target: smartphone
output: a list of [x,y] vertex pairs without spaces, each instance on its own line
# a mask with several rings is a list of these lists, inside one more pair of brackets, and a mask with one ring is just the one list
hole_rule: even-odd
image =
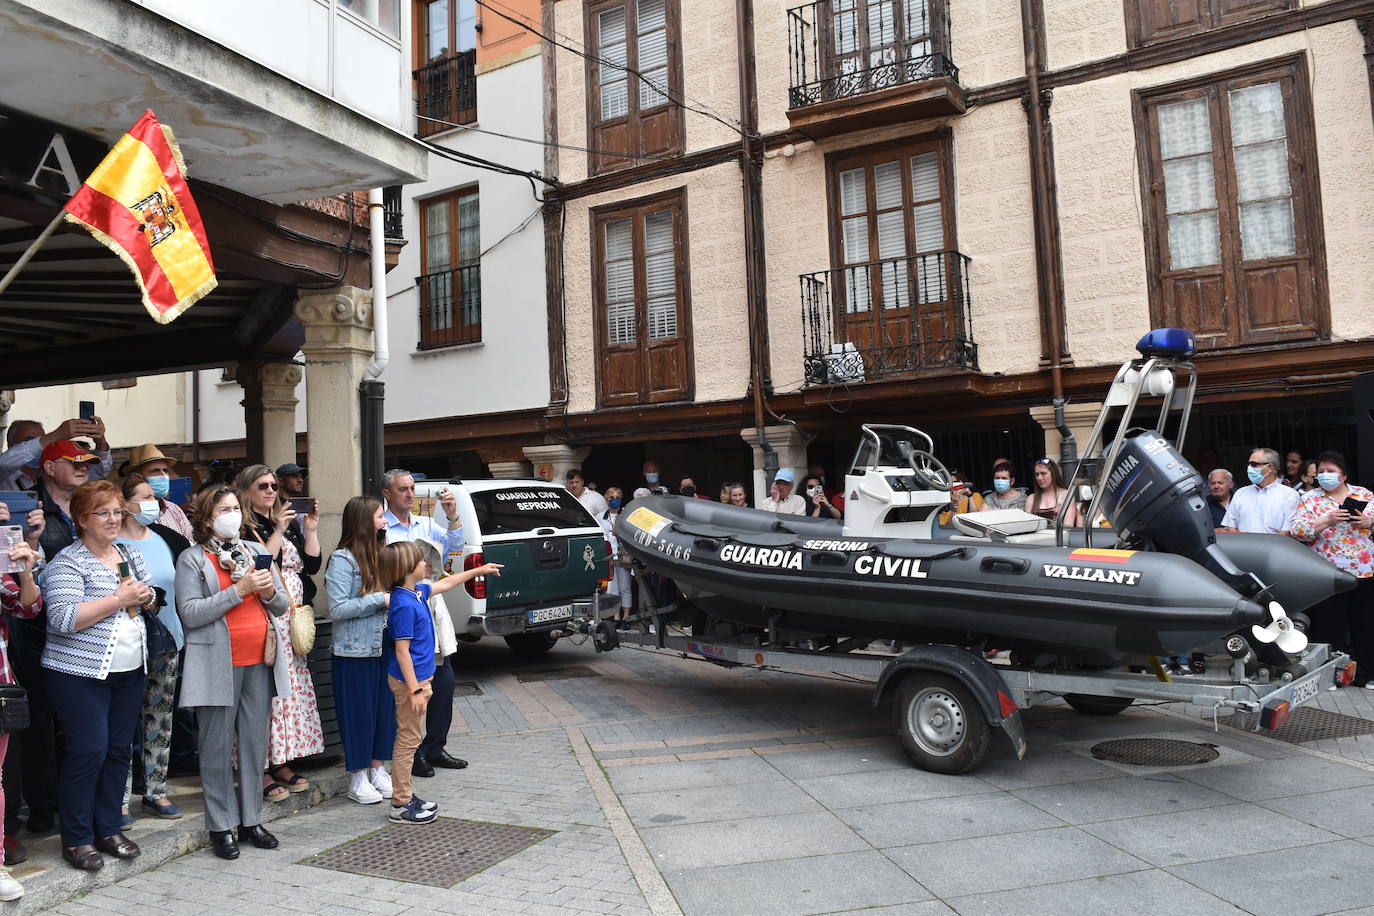
[[1368,505],[1368,501],[1359,500],[1349,496],[1342,502],[1341,509],[1354,514],[1362,514]]
[[28,532],[27,514],[40,506],[35,491],[0,491],[0,502],[4,503],[9,507],[11,515],[10,524],[19,526],[24,533]]
[[273,557],[269,554],[255,554],[254,559],[254,565],[256,570],[265,570],[270,568],[273,562]]
[[95,403],[92,401],[80,401],[78,414],[80,420],[90,420],[95,417]]
[[131,566],[129,561],[121,561],[118,565],[118,574],[122,582],[132,578]]
[[314,506],[316,501],[313,497],[301,497],[297,498],[290,498],[288,501],[290,507],[298,516],[310,514],[314,510]]
[[13,573],[19,571],[20,565],[10,558],[10,551],[13,546],[23,541],[23,529],[16,525],[0,526],[0,573]]

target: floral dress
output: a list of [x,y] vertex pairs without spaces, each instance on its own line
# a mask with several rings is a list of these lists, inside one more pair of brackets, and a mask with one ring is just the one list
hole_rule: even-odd
[[[1303,494],[1291,520],[1289,528],[1292,537],[1307,544],[1318,554],[1340,569],[1359,579],[1374,577],[1374,545],[1370,531],[1357,528],[1349,522],[1338,523],[1318,532],[1317,526],[1322,516],[1335,509],[1339,509],[1341,504],[1332,498],[1323,490],[1318,489]],[[1363,487],[1348,484],[1349,496],[1366,502],[1374,502],[1374,493]]]
[[[291,647],[289,614],[271,618],[276,628],[278,651],[284,653],[289,662],[290,694],[273,699],[268,758],[269,766],[279,766],[296,759],[323,752],[324,743],[315,691],[306,656],[297,656]],[[293,609],[302,603],[304,595],[301,574],[304,565],[301,555],[290,539],[284,537],[280,560],[282,579],[292,601]]]

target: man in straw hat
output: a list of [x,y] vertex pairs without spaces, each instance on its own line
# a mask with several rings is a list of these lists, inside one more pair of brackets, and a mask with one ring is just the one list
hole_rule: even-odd
[[134,447],[129,463],[128,474],[141,474],[148,482],[161,509],[156,522],[177,532],[190,541],[194,541],[191,525],[182,509],[167,498],[170,492],[171,472],[175,464],[174,460],[164,455],[156,445],[148,443]]

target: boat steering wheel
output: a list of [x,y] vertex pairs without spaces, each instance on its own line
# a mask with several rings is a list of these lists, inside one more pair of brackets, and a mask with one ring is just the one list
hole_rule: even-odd
[[923,484],[933,490],[950,491],[952,487],[952,476],[946,467],[928,451],[912,448],[909,443],[900,443],[903,455],[912,469],[916,478]]

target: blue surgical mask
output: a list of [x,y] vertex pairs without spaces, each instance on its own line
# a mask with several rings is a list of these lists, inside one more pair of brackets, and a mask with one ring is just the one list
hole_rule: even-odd
[[1316,475],[1317,482],[1324,490],[1329,491],[1336,489],[1340,486],[1340,481],[1339,474],[1334,472],[1323,472]]
[[645,473],[645,481],[651,484],[657,484],[660,478],[659,474],[655,472]]
[[159,498],[165,498],[169,495],[170,489],[170,479],[168,475],[160,474],[146,477],[147,482],[153,491],[154,495]]
[[1011,487],[1011,480],[998,478],[993,481],[995,492],[1001,493],[1005,493],[1009,491]]
[[607,500],[609,507],[614,510],[618,510],[621,505],[621,499],[618,497],[612,497]]
[[137,522],[145,527],[155,522],[160,514],[160,508],[159,503],[155,500],[138,501],[139,511],[133,516]]
[[1264,478],[1265,474],[1265,468],[1247,467],[1247,476],[1252,484],[1259,485]]

